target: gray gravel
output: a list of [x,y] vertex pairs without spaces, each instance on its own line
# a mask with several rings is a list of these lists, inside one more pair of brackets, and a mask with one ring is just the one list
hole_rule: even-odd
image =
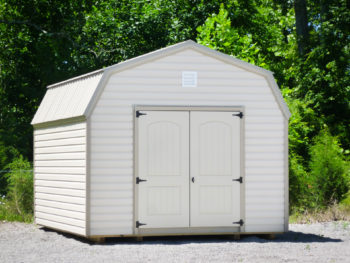
[[298,224],[290,225],[290,232],[279,236],[274,240],[267,240],[254,236],[244,236],[238,241],[231,240],[224,236],[190,237],[168,237],[146,238],[141,244],[131,239],[119,238],[109,239],[103,244],[94,244],[73,236],[56,232],[30,224],[16,223],[2,223],[0,225],[0,263],[15,262],[127,262],[265,262],[350,262],[350,222],[335,222],[304,225]]

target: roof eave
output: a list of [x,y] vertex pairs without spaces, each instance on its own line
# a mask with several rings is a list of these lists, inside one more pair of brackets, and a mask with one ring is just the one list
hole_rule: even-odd
[[34,123],[32,120],[31,124],[34,128],[35,129],[47,128],[55,126],[70,124],[86,121],[86,116],[82,115],[81,116],[77,116],[69,118],[61,119],[37,123]]

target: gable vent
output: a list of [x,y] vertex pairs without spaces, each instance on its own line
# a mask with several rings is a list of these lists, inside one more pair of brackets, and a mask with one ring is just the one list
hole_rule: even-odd
[[197,72],[189,71],[183,71],[182,74],[182,87],[197,87]]

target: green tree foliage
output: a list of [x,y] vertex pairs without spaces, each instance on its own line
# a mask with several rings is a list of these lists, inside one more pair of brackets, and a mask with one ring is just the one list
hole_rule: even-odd
[[[350,28],[349,1],[343,0],[316,1],[294,0],[225,0],[221,1],[207,0],[158,0],[120,1],[102,0],[98,1],[84,0],[71,1],[67,0],[53,2],[48,0],[0,0],[0,171],[19,153],[32,160],[32,129],[29,123],[41,100],[47,85],[137,56],[156,49],[188,39],[195,39],[202,44],[273,71],[292,112],[290,123],[290,161],[292,200],[298,206],[306,205],[313,189],[309,179],[316,176],[309,164],[316,152],[308,150],[314,143],[313,139],[325,125],[330,134],[337,137],[344,154],[350,149],[350,77],[349,32]],[[4,191],[5,181],[0,176],[0,193]],[[299,192],[303,198],[301,203],[295,198]]]
[[75,35],[80,33],[81,27],[85,22],[85,11],[89,9],[89,1],[70,1],[64,0],[53,3],[47,0],[38,1],[34,0],[24,1],[0,0],[0,130],[0,141],[6,149],[13,147],[30,160],[32,159],[32,130],[30,122],[45,92],[45,87],[49,84],[89,70],[88,68],[81,69],[74,61],[71,56],[71,52],[78,45],[74,39]]
[[206,20],[203,26],[198,27],[199,34],[197,39],[199,43],[207,46],[211,48],[233,56],[246,61],[253,64],[266,67],[265,60],[263,53],[259,52],[260,50],[256,43],[253,43],[252,35],[248,33],[240,33],[239,28],[231,27],[231,20],[228,16],[228,12],[222,4],[218,14],[214,14]]
[[308,103],[310,108],[314,110],[318,119],[326,123],[329,128],[331,133],[338,136],[344,148],[350,149],[350,121],[348,117],[350,114],[350,68],[349,64],[350,60],[350,42],[349,33],[350,27],[349,2],[344,0],[337,1],[333,0],[329,1],[308,2],[308,22],[310,26],[307,39],[307,52],[301,56],[296,54],[283,74],[286,82],[282,80],[282,88],[291,88],[291,98],[299,98]]
[[220,4],[215,1],[194,0],[192,1],[183,0],[177,1],[163,0],[153,1],[125,1],[99,1],[93,6],[91,11],[86,16],[86,22],[83,26],[81,35],[76,39],[83,46],[89,46],[89,52],[85,52],[79,48],[75,50],[74,55],[78,63],[86,63],[86,65],[97,65],[101,67],[113,64],[175,43],[189,39],[195,39],[197,33],[196,28],[202,24],[210,13],[217,12]]
[[297,155],[304,158],[302,164],[306,167],[308,163],[309,157],[309,149],[313,144],[312,140],[319,132],[323,128],[324,122],[323,120],[318,118],[315,112],[308,101],[296,98],[290,98],[290,89],[285,89],[283,93],[284,97],[288,104],[290,110],[292,114],[289,120],[289,150],[292,154]]

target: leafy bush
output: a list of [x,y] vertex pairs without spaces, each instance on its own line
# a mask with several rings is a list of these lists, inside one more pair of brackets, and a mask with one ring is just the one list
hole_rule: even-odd
[[302,158],[297,155],[292,153],[289,157],[289,186],[290,208],[292,213],[303,213],[307,209],[315,206],[315,203],[313,199],[313,184],[309,174],[304,168],[302,162]]
[[21,156],[15,159],[6,167],[9,171],[6,175],[8,183],[8,192],[6,198],[2,198],[2,201],[0,205],[0,218],[10,221],[16,220],[23,221],[30,221],[32,217],[33,211],[33,174],[31,164]]
[[293,93],[291,89],[283,89],[283,95],[287,102],[290,110],[292,114],[289,120],[289,150],[292,155],[302,156],[299,161],[307,168],[310,157],[309,149],[313,143],[312,139],[317,135],[322,128],[324,124],[320,118],[316,114],[308,102],[298,99],[292,97],[292,93]]
[[7,182],[5,174],[7,169],[6,168],[8,164],[9,163],[15,158],[19,156],[18,150],[11,146],[5,146],[3,142],[0,141],[0,196],[2,195],[6,195],[7,191]]
[[310,168],[310,173],[313,179],[316,190],[314,193],[319,205],[324,206],[330,205],[335,202],[338,203],[344,198],[349,189],[349,167],[343,155],[343,150],[340,146],[336,138],[331,136],[327,130],[323,130],[315,139],[315,144],[310,149],[311,158],[309,166]]

